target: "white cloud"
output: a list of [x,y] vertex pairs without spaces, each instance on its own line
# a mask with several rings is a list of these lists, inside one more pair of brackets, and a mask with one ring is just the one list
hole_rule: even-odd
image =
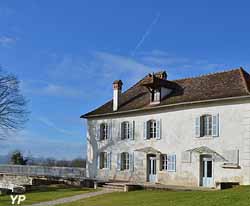
[[11,37],[5,36],[0,36],[0,45],[2,46],[6,46],[4,47],[9,46],[15,43],[16,41],[16,39]]
[[62,134],[67,135],[73,136],[77,136],[78,134],[72,131],[69,131],[59,127],[53,122],[47,118],[43,117],[40,117],[36,119],[39,121],[48,127],[49,127]]

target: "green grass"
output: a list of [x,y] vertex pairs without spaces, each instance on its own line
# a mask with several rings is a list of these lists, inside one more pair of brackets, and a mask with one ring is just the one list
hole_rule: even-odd
[[93,197],[88,199],[66,204],[62,204],[61,206],[166,206],[223,206],[221,205],[250,206],[250,186],[242,186],[233,189],[229,189],[220,191],[192,191],[184,192],[162,191],[138,191],[126,193],[117,193],[107,194],[100,196]]
[[[53,200],[61,198],[68,197],[93,191],[94,190],[81,188],[73,187],[69,188],[69,187],[62,185],[53,185],[51,186],[42,186],[37,188],[30,192],[28,192],[24,195],[26,195],[26,201],[24,201],[23,205],[27,205],[40,202]],[[3,195],[5,196],[0,196],[0,206],[6,206],[11,205],[11,200],[10,195]]]

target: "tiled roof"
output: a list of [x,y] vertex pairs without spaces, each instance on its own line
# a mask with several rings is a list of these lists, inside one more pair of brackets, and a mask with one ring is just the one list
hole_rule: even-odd
[[143,85],[149,76],[145,77],[130,88],[127,91],[123,92],[120,98],[120,105],[118,111],[113,111],[113,103],[112,99],[108,102],[96,109],[86,114],[81,116],[81,118],[87,118],[92,116],[110,114],[110,113],[125,112],[132,110],[154,108],[165,105],[170,105],[180,103],[187,103],[199,101],[204,101],[216,99],[220,99],[232,97],[237,97],[250,95],[249,88],[250,90],[250,75],[246,71],[241,68],[238,69],[210,74],[192,78],[181,79],[172,81],[166,80],[166,84],[173,89],[173,92],[168,96],[162,100],[160,104],[154,105],[150,104],[150,93],[148,89]]

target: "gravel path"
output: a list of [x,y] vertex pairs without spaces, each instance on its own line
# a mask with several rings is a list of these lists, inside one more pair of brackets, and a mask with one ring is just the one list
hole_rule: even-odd
[[52,206],[60,204],[73,202],[79,200],[92,197],[108,193],[115,192],[111,190],[101,190],[101,191],[85,193],[85,194],[73,196],[71,197],[63,198],[51,201],[38,203],[30,205],[28,206]]

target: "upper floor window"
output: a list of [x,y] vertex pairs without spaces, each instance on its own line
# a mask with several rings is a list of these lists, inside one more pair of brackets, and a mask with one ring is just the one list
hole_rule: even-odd
[[156,138],[156,128],[157,130],[156,125],[156,121],[155,120],[152,120],[148,121],[149,134],[148,136],[149,140],[151,138]]
[[100,140],[104,140],[108,139],[108,124],[106,123],[102,123],[100,126]]
[[124,122],[122,122],[121,125],[121,133],[122,131],[121,139],[130,139],[130,128],[131,130],[130,125],[128,121]]
[[129,153],[125,152],[124,152],[122,153],[121,154],[121,170],[129,170],[129,161],[130,163],[129,157]]
[[155,89],[152,91],[151,102],[160,102],[161,92],[160,94],[160,89]]
[[219,118],[219,114],[207,114],[200,116],[196,117],[195,124],[195,133],[196,137],[204,137],[209,136],[218,137],[219,135]]
[[156,120],[152,119],[152,120],[145,121],[144,124],[144,139],[161,139],[161,120]]
[[203,115],[202,117],[201,115],[200,124],[200,134],[201,138],[203,136],[211,136],[212,134],[212,115]]

